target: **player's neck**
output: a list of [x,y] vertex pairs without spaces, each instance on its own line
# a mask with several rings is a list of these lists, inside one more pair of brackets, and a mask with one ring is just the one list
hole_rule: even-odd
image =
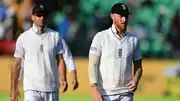
[[40,35],[44,33],[44,28],[46,27],[42,26],[39,26],[35,25],[36,29],[37,28],[39,36]]
[[119,28],[115,26],[116,31],[117,31],[120,36],[124,36],[125,35],[125,31],[124,30],[120,30]]
[[44,27],[42,28],[41,26],[39,30],[38,30],[40,35],[44,33]]

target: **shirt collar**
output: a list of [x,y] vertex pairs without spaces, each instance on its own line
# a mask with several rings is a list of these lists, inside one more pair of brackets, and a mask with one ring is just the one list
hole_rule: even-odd
[[[34,24],[33,23],[32,29],[34,33],[39,34],[38,31],[38,30]],[[45,26],[44,31],[44,33],[47,29],[47,26]]]
[[113,33],[118,33],[118,31],[116,29],[114,24],[112,24],[112,28],[111,26],[112,30]]
[[120,39],[121,39],[126,35],[126,31],[124,35],[120,35],[116,28],[115,29],[115,25],[113,23],[111,29],[113,34]]

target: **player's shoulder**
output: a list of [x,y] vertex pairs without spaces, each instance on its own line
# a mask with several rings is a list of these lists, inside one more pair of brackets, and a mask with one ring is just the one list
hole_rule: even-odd
[[126,36],[130,38],[137,39],[138,39],[136,35],[135,34],[130,32],[126,32]]
[[107,36],[108,36],[109,30],[110,29],[106,29],[98,32],[96,32],[98,33],[94,36],[99,38],[103,38]]
[[99,34],[103,36],[108,35],[109,31],[109,29],[104,29],[106,30],[103,30],[98,33],[101,33]]
[[47,31],[53,33],[59,33],[57,31],[51,28],[46,28]]
[[62,38],[59,33],[59,32],[51,28],[46,28],[46,32],[48,33],[48,36],[55,37],[59,39],[60,38]]
[[49,37],[55,38],[57,40],[62,40],[63,39],[59,32],[51,28],[46,28],[47,31],[45,32],[47,32]]
[[56,35],[54,36],[59,35],[59,32],[51,28],[46,28],[46,32],[48,32],[48,34],[52,35]]
[[139,39],[138,38],[134,33],[126,32],[126,36],[129,37],[127,38],[133,42],[137,43]]
[[32,32],[32,31],[30,27],[29,29],[20,34],[21,35],[27,35]]
[[20,34],[21,35],[17,38],[22,38],[29,37],[30,34],[28,34],[33,32],[29,29],[27,30]]

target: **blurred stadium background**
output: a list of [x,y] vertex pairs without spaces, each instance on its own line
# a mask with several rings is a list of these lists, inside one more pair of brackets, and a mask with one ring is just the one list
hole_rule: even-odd
[[[67,93],[61,95],[61,101],[92,101],[91,92],[89,85],[87,74],[88,62],[88,53],[90,44],[93,37],[97,32],[107,28],[111,26],[111,21],[109,15],[110,10],[112,5],[117,2],[123,2],[127,4],[132,14],[129,19],[128,31],[135,33],[140,40],[141,49],[143,57],[144,58],[143,63],[144,73],[140,83],[138,91],[136,92],[135,101],[180,101],[180,60],[179,62],[180,56],[180,9],[180,0],[109,0],[42,0],[0,0],[0,70],[0,101],[9,101],[10,77],[10,68],[12,67],[13,59],[13,54],[15,46],[15,42],[17,38],[21,33],[29,28],[33,24],[30,17],[32,8],[34,4],[41,3],[48,7],[49,14],[47,22],[49,27],[56,30],[60,32],[61,36],[66,40],[75,58],[76,65],[78,70],[78,74],[80,85],[77,91],[72,92],[70,84],[69,89]],[[23,97],[22,86],[22,81],[20,86],[22,95]],[[68,73],[69,84],[71,78]],[[20,99],[23,101],[23,98]]]

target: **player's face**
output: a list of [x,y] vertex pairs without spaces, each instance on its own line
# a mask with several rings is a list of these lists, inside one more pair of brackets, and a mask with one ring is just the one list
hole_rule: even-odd
[[45,24],[46,14],[42,13],[34,13],[36,14],[32,15],[32,19],[35,25],[39,26],[37,27],[41,27],[45,26]]
[[128,20],[128,14],[123,16],[115,13],[116,14],[111,14],[111,17],[113,21],[113,24],[121,31],[125,32],[127,28]]

